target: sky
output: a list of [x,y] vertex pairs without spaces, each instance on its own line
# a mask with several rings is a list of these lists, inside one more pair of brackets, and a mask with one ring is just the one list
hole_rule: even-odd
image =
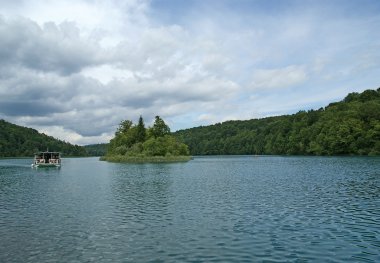
[[0,0],[0,118],[19,125],[31,127],[54,137],[79,145],[108,142],[112,138],[119,123],[127,119],[136,122],[141,114],[147,126],[151,125],[156,115],[161,116],[173,131],[231,120],[243,120],[295,113],[301,110],[319,109],[332,102],[342,100],[347,94],[380,87],[380,0],[323,0],[319,1],[297,0],[140,0],[70,0],[60,1],[38,0]]

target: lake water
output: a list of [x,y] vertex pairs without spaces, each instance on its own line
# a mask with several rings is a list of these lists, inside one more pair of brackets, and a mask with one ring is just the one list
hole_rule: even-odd
[[187,163],[165,164],[118,164],[101,162],[96,158],[63,159],[62,169],[30,169],[31,159],[0,159],[0,262],[262,262],[380,262],[380,158],[328,157],[241,157],[198,157]]

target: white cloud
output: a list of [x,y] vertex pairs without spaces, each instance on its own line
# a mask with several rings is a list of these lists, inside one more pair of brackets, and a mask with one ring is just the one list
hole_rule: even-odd
[[40,132],[50,135],[54,136],[55,138],[75,144],[82,145],[92,144],[95,141],[101,142],[108,141],[113,138],[110,134],[104,133],[97,136],[84,136],[75,132],[60,126],[34,126],[33,128],[37,129]]
[[117,79],[124,81],[128,79],[129,78],[133,77],[133,75],[131,71],[113,66],[107,64],[103,64],[103,65],[84,68],[81,73],[83,74],[83,76],[99,80],[103,85],[105,85],[114,80],[119,80]]
[[253,76],[253,80],[252,87],[255,88],[269,89],[276,88],[286,88],[304,83],[307,79],[307,74],[305,70],[304,66],[298,66],[292,65],[283,68],[275,69],[258,69],[254,71]]

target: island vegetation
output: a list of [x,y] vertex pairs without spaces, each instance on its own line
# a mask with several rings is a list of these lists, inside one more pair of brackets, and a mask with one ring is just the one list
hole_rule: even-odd
[[131,162],[135,163],[146,162],[177,162],[188,161],[191,159],[187,145],[178,141],[175,137],[170,134],[170,129],[163,119],[156,115],[153,127],[146,128],[142,117],[141,115],[138,122],[135,126],[131,120],[125,120],[121,122],[115,134],[115,136],[110,142],[107,149],[106,155],[100,158],[103,160],[114,162]]
[[342,101],[330,104],[326,107],[317,110],[301,111],[295,114],[242,121],[228,121],[209,126],[204,126],[178,131],[174,134],[179,140],[187,144],[192,155],[237,155],[241,154],[274,155],[380,155],[380,89],[375,90],[367,90],[361,93],[349,93]]
[[83,146],[73,145],[69,143],[55,138],[39,132],[35,129],[24,127],[10,123],[4,120],[0,120],[0,157],[28,157],[33,156],[33,154],[39,151],[46,151],[47,149],[61,152],[63,156],[88,156],[86,151]]

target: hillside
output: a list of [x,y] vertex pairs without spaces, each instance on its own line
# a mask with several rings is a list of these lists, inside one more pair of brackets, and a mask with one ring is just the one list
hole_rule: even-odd
[[192,155],[249,154],[299,155],[380,155],[380,88],[376,90],[367,90],[361,93],[349,93],[345,99],[339,102],[329,104],[327,107],[317,110],[301,111],[296,114],[243,121],[229,121],[209,126],[204,126],[178,131],[173,134],[188,146]]
[[59,151],[65,156],[86,156],[87,154],[83,147],[65,142],[44,134],[38,133],[37,130],[16,125],[8,122],[4,120],[0,120],[0,157],[22,157],[33,156],[34,153],[40,151],[44,151],[48,149],[52,151]]

